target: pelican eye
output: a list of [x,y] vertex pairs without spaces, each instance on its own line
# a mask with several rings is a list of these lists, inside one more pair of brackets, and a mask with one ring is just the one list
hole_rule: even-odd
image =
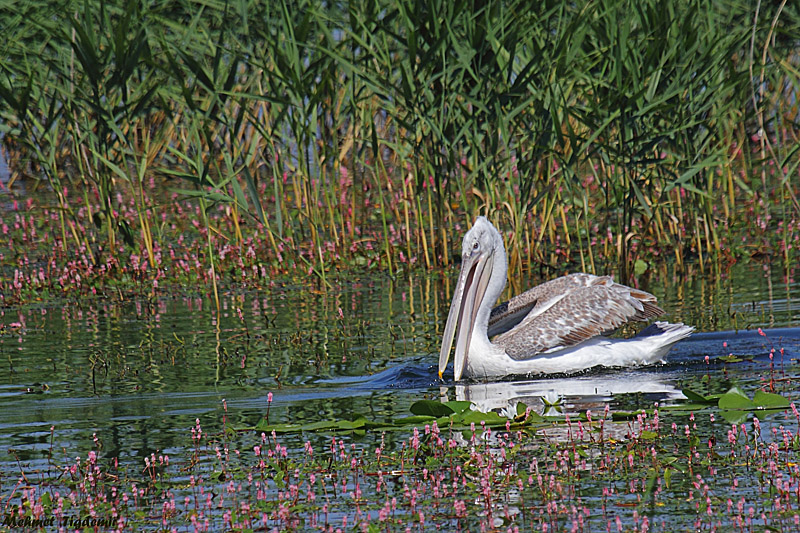
[[473,245],[473,250],[478,250],[479,246],[479,242],[477,241],[475,241]]

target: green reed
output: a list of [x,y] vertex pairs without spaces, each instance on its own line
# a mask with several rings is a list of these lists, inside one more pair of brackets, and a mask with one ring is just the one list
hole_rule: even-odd
[[[405,261],[431,267],[450,263],[463,230],[477,213],[488,214],[507,234],[512,272],[532,263],[558,268],[566,263],[590,270],[616,270],[624,280],[632,276],[638,260],[669,254],[677,261],[718,262],[722,253],[747,254],[733,234],[782,245],[784,265],[794,259],[790,247],[800,211],[796,184],[800,159],[797,104],[800,58],[796,45],[800,16],[795,6],[697,0],[556,2],[492,1],[479,5],[466,1],[398,2],[359,0],[334,5],[305,0],[262,4],[246,1],[111,5],[99,0],[70,2],[56,10],[43,1],[0,4],[6,61],[0,65],[0,125],[14,179],[46,180],[61,208],[63,241],[99,253],[117,254],[118,241],[153,260],[154,243],[169,236],[153,229],[169,190],[179,191],[186,203],[204,203],[202,226],[241,246],[253,232],[265,232],[276,254],[309,267],[322,281],[332,268],[363,263],[399,270]],[[117,195],[136,198],[138,216],[129,220],[119,214]],[[81,215],[103,228],[102,234],[80,234]],[[209,205],[227,204],[223,221],[212,219]],[[150,191],[141,184],[154,176],[162,186]],[[84,216],[70,198],[83,198]],[[753,231],[754,215],[766,223]]]

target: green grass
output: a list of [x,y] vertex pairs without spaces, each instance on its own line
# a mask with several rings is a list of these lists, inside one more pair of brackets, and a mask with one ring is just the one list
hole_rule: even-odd
[[[177,191],[207,233],[209,269],[217,252],[211,237],[243,247],[254,234],[270,242],[272,257],[286,257],[326,282],[326,272],[368,263],[396,272],[414,264],[430,267],[451,263],[464,229],[476,214],[486,214],[508,234],[511,273],[535,264],[617,272],[623,281],[663,257],[705,269],[777,246],[786,269],[796,258],[798,227],[798,111],[800,10],[791,3],[752,6],[748,2],[598,0],[593,2],[454,1],[410,2],[356,0],[346,3],[216,1],[113,5],[94,0],[59,5],[36,1],[0,3],[0,25],[6,38],[0,49],[0,130],[14,184],[43,182],[53,191],[65,250],[89,250],[93,263],[131,249],[155,265],[154,249],[175,238],[162,219],[172,203],[168,191]],[[123,214],[119,205],[133,199],[135,214]]]

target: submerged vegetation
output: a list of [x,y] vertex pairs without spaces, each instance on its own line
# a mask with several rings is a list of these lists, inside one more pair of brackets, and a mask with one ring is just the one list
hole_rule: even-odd
[[779,258],[786,269],[796,260],[800,234],[798,112],[800,10],[792,3],[604,0],[572,3],[512,1],[354,2],[127,2],[123,7],[93,0],[58,5],[34,0],[0,4],[4,40],[0,68],[0,131],[10,174],[0,183],[12,196],[3,214],[3,300],[22,301],[42,292],[88,291],[93,279],[153,284],[199,278],[215,289],[220,278],[260,282],[286,272],[310,272],[325,286],[338,269],[375,266],[390,272],[449,264],[473,215],[485,213],[506,233],[512,276],[533,267],[616,272],[622,281],[665,258],[684,268],[718,268],[747,256]]

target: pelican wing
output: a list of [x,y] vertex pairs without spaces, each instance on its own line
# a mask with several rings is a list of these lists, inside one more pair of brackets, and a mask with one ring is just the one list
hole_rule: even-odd
[[[569,347],[595,336],[612,332],[630,320],[646,320],[664,313],[656,303],[656,298],[649,293],[615,283],[611,277],[606,276],[600,277],[587,274],[575,274],[553,280],[521,295],[535,302],[531,305],[520,300],[512,305],[513,299],[508,302],[511,311],[498,311],[494,324],[490,321],[490,332],[505,320],[505,324],[514,319],[517,325],[495,337],[494,342],[503,347],[510,357],[517,360],[524,360],[552,350]],[[520,310],[527,305],[530,311],[519,321]]]
[[537,316],[574,290],[604,281],[613,282],[611,277],[601,277],[584,273],[576,273],[554,279],[539,285],[500,304],[491,311],[488,327],[488,334],[490,338],[510,330],[516,326],[530,314]]
[[490,338],[505,332],[513,328],[523,320],[536,304],[538,300],[534,288],[522,294],[513,297],[508,301],[504,302],[493,308],[490,315],[487,334]]

